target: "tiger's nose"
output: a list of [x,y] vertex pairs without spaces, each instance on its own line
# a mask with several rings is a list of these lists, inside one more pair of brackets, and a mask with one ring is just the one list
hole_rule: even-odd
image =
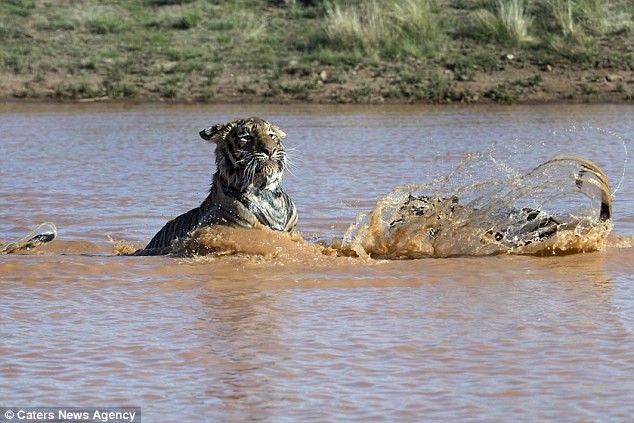
[[266,154],[270,157],[271,157],[277,152],[277,148],[275,147],[265,147],[263,149],[265,153]]

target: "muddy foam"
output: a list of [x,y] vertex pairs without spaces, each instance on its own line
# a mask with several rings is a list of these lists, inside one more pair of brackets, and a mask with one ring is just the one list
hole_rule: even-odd
[[269,258],[295,258],[336,255],[336,251],[331,248],[307,242],[303,239],[301,234],[297,232],[287,232],[275,231],[262,226],[254,229],[249,229],[216,225],[202,228],[195,231],[190,238],[184,241],[178,241],[173,244],[174,248],[172,255],[181,257],[204,256],[210,255],[215,256],[237,255],[258,256]]

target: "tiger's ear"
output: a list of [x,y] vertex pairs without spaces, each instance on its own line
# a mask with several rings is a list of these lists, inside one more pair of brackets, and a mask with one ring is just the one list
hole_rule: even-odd
[[209,141],[214,135],[218,133],[218,125],[214,125],[206,128],[200,131],[199,134],[203,139]]
[[217,124],[206,128],[200,131],[199,135],[205,140],[217,143],[223,140],[227,135],[236,125],[237,120],[232,122],[221,124]]

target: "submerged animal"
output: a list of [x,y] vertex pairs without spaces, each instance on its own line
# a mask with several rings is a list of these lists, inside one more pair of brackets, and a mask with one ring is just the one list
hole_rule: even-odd
[[[567,216],[558,217],[541,210],[528,207],[503,207],[497,210],[493,208],[487,212],[488,218],[495,222],[492,227],[484,228],[482,243],[492,241],[506,248],[512,249],[547,240],[562,230],[568,230],[578,225],[578,220]],[[434,238],[440,235],[445,225],[449,225],[469,214],[476,214],[477,210],[467,210],[460,204],[458,196],[447,198],[415,195],[409,194],[397,209],[389,221],[389,230],[394,230],[404,225],[412,225],[413,219],[421,218],[425,220],[428,236]],[[612,214],[612,195],[607,176],[593,163],[580,157],[572,156],[560,156],[545,162],[523,177],[528,179],[550,167],[562,163],[568,164],[576,169],[573,175],[577,191],[590,199],[597,198],[596,218],[599,223],[611,222]]]
[[282,140],[286,135],[279,127],[270,122],[256,117],[239,119],[205,128],[199,134],[205,140],[216,143],[215,160],[217,169],[213,177],[209,194],[202,204],[170,221],[154,236],[144,249],[136,251],[134,255],[158,255],[169,254],[172,250],[172,243],[178,239],[186,239],[198,228],[210,225],[223,225],[253,228],[261,225],[279,231],[291,231],[297,223],[297,212],[294,203],[282,189],[280,184],[287,167],[287,155]]

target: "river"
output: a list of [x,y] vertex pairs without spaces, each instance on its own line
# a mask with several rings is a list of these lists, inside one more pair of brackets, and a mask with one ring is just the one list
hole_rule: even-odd
[[[634,137],[634,107],[626,105],[552,105],[485,107],[236,105],[0,104],[0,241],[16,240],[45,220],[57,224],[59,238],[32,254],[0,255],[0,407],[29,406],[73,407],[140,406],[146,421],[512,421],[629,421],[634,414],[634,249],[634,159],[625,155]],[[516,172],[526,171],[557,154],[572,153],[591,159],[607,174],[613,189],[613,231],[597,252],[539,256],[506,254],[396,260],[328,256],[303,252],[194,258],[162,257],[125,257],[114,254],[113,241],[142,248],[167,220],[198,205],[207,194],[214,169],[213,146],[200,139],[197,131],[212,124],[257,115],[278,124],[288,135],[285,141],[292,165],[282,184],[299,209],[298,230],[306,241],[340,239],[361,212],[373,210],[378,199],[402,184],[425,184],[452,173],[467,158],[484,154]],[[483,165],[468,176],[474,180],[491,178],[492,170]]]

